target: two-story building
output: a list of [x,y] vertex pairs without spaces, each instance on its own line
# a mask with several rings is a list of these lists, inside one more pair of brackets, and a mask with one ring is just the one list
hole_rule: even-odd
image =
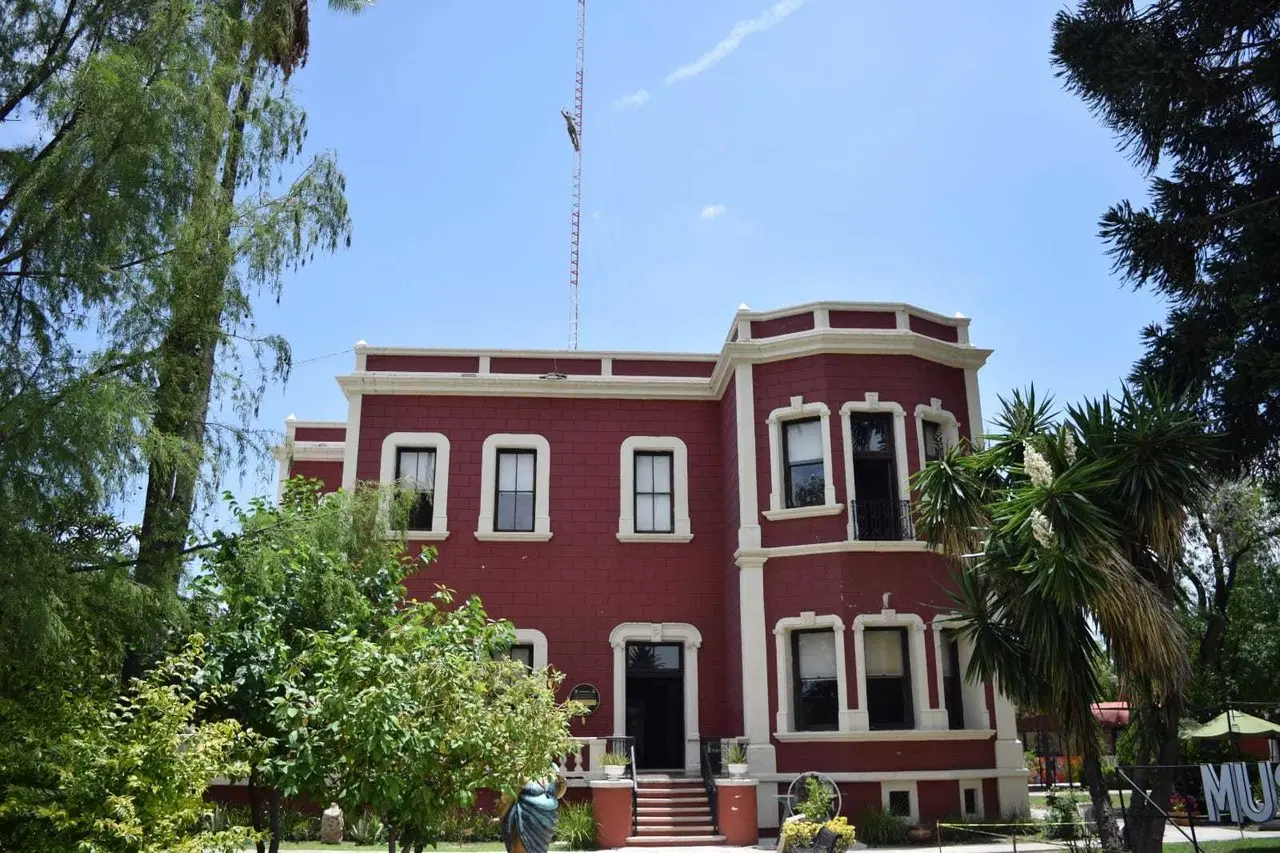
[[490,614],[516,623],[521,644],[513,654],[566,673],[565,687],[596,685],[601,705],[579,726],[582,737],[632,736],[639,770],[698,773],[700,738],[741,736],[749,740],[750,775],[759,780],[760,823],[777,825],[777,794],[799,773],[819,770],[840,784],[847,815],[880,805],[913,820],[1025,810],[1027,778],[1012,705],[990,684],[967,684],[961,676],[970,652],[947,628],[950,566],[914,537],[910,476],[946,446],[981,430],[978,373],[990,353],[969,343],[968,321],[904,305],[821,302],[772,311],[739,310],[719,353],[671,353],[422,349],[356,345],[354,371],[337,379],[349,405],[346,423],[288,420],[280,469],[350,489],[359,481],[401,482],[422,492],[412,520],[411,547],[436,546],[440,557],[428,573],[409,580],[411,592],[426,596],[437,582],[481,597]]

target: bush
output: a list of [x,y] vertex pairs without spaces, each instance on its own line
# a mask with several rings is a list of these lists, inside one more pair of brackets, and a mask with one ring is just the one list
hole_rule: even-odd
[[500,841],[500,827],[493,815],[480,809],[463,808],[453,810],[441,825],[438,837],[440,841],[462,843]]
[[1081,800],[1070,794],[1050,793],[1046,799],[1047,815],[1045,819],[1045,829],[1047,838],[1065,840],[1077,840],[1083,836],[1083,824],[1077,807]]
[[319,840],[319,817],[300,811],[282,808],[280,816],[281,835],[284,840],[298,842]]
[[554,840],[566,843],[570,850],[590,850],[596,847],[596,824],[591,803],[561,803],[554,833]]
[[362,811],[356,816],[349,826],[345,827],[344,835],[346,839],[360,845],[376,845],[385,843],[387,834],[385,826],[378,816],[366,811]]
[[[796,846],[805,847],[810,846],[823,824],[803,819],[786,821],[781,828],[781,837],[783,853]],[[852,847],[855,840],[855,827],[850,825],[842,815],[825,822],[826,827],[840,837],[834,850],[839,853]]]
[[856,820],[857,835],[862,841],[870,846],[882,846],[903,845],[908,843],[908,826],[904,820],[883,809],[874,809],[862,813]]

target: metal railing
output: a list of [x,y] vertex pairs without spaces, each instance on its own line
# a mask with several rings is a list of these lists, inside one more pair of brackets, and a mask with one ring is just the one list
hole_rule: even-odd
[[910,501],[892,500],[871,500],[855,499],[850,502],[850,516],[852,521],[853,539],[860,541],[909,541],[916,539],[911,513]]
[[719,835],[718,818],[718,787],[716,781],[716,776],[721,770],[722,749],[721,748],[722,740],[717,738],[700,738],[700,768],[709,808],[713,835]]

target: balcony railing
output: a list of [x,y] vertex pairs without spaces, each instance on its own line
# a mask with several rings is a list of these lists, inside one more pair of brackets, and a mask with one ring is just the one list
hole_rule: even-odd
[[910,502],[894,500],[868,500],[856,499],[851,502],[851,516],[853,527],[853,539],[863,541],[910,541],[916,539],[911,514]]

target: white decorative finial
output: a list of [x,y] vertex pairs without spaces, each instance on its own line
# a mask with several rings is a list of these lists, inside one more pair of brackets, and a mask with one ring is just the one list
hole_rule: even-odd
[[957,319],[970,319],[966,315],[961,312],[956,312],[954,316]]
[[750,307],[744,302],[738,306],[738,311],[751,311]]
[[361,339],[355,343],[354,348],[357,349],[366,348],[368,345],[365,340]]
[[890,600],[891,592],[884,592],[882,596],[882,609],[886,610],[890,609]]
[[285,418],[286,422],[294,422],[297,420],[296,415],[291,413]]

